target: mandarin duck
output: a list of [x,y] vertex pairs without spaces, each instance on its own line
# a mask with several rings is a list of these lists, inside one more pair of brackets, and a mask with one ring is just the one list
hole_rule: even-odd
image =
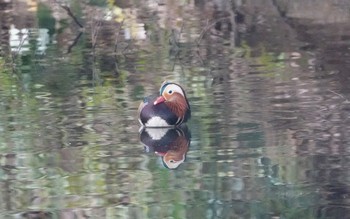
[[173,128],[156,128],[158,129],[150,128],[145,128],[141,130],[140,137],[140,141],[144,146],[146,152],[153,152],[158,155],[162,157],[163,166],[169,169],[176,169],[180,164],[184,162],[187,153],[189,148],[190,142],[190,132],[184,123],[181,127]]
[[160,96],[149,96],[145,98],[141,103],[138,110],[139,114],[139,122],[145,127],[175,127],[180,125],[185,122],[190,118],[191,114],[190,106],[185,93],[184,89],[179,85],[175,83],[164,81],[160,88]]

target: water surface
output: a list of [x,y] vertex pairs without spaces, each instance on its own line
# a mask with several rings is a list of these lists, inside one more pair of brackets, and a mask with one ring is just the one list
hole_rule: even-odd
[[[253,1],[160,1],[121,1],[117,3],[113,1],[69,1],[68,5],[58,2],[31,2],[15,1],[1,4],[2,13],[0,71],[0,218],[232,218],[349,218],[349,128],[349,45],[349,11],[342,9],[350,6],[346,1],[334,1],[331,7],[311,1],[273,1],[263,4]],[[184,85],[191,105],[192,117],[186,126],[175,130],[141,130],[137,120],[137,108],[143,97],[157,92],[163,80],[171,80]]]

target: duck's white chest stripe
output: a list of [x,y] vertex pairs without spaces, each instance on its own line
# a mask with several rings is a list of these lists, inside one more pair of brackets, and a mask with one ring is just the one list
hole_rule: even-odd
[[163,138],[166,134],[170,128],[146,128],[145,130],[151,138],[153,140],[159,140]]
[[146,122],[145,126],[148,127],[160,127],[169,126],[169,125],[165,120],[158,116],[156,116],[151,118]]
[[176,123],[177,125],[182,123],[183,119],[183,117],[179,117]]

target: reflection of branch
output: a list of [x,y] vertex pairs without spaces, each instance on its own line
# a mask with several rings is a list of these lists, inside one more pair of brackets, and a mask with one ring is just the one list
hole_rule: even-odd
[[114,50],[115,54],[117,53],[118,41],[121,30],[124,23],[124,19],[123,18],[122,22],[121,22],[119,27],[117,33],[115,40]]
[[329,91],[344,99],[346,101],[343,101],[347,103],[350,102],[347,98],[340,94],[332,90],[328,89],[328,91]]
[[118,61],[117,56],[118,45],[118,41],[122,27],[124,23],[124,19],[123,18],[122,22],[121,22],[116,35],[115,40],[114,49],[114,53],[115,63],[114,61],[115,67],[115,74],[118,75],[119,73]]
[[176,48],[177,50],[180,46],[180,42],[179,41],[181,40],[181,36],[184,25],[184,23],[182,23],[179,33],[177,35],[174,29],[172,29],[171,36],[169,37],[171,37],[170,41],[171,39],[170,43],[174,43],[177,48]]
[[76,24],[81,28],[83,28],[83,26],[78,20],[76,16],[74,16],[74,15],[68,6],[59,5],[64,9],[65,9],[70,17],[72,17]]
[[92,29],[92,31],[91,35],[92,33],[91,39],[92,37],[91,41],[92,39],[92,48],[95,49],[98,35],[99,33],[99,29],[100,29],[102,25],[100,20],[99,20],[96,25],[96,29],[94,25]]
[[28,31],[28,34],[22,39],[21,39],[20,43],[17,48],[16,53],[16,54],[20,53],[20,51],[22,48],[25,42],[25,39],[26,41],[30,33]]
[[[67,13],[75,22],[80,28],[83,28],[83,25],[78,21],[77,17],[73,14],[71,10],[68,6],[62,5],[57,1],[59,0],[54,0],[55,4],[56,3],[67,12]],[[76,44],[79,40],[82,34],[82,32],[80,32],[76,38],[75,38],[73,42],[68,48],[67,53],[70,53],[72,49]]]
[[[20,52],[22,48],[30,33],[28,31],[28,34],[23,37],[21,37],[21,39],[17,48],[16,49],[16,50],[13,54],[10,47],[10,53],[11,63],[12,73],[14,74],[16,72],[15,65],[15,60]],[[21,36],[23,36],[22,33]]]
[[75,38],[73,42],[68,48],[67,53],[70,53],[72,49],[77,43],[82,35],[82,32],[80,32],[76,38]]
[[205,66],[205,64],[201,56],[199,49],[197,49],[196,52],[197,56],[198,56],[200,61],[203,66]]
[[215,20],[210,24],[209,25],[209,20],[207,20],[207,23],[205,27],[201,32],[199,36],[197,41],[197,45],[201,44],[200,43],[200,42],[205,34],[211,27],[216,25],[216,23],[223,20],[231,18],[228,15],[227,17],[223,17],[219,19]]
[[123,50],[122,53],[123,55],[124,53],[129,47],[132,42],[132,40],[131,39]]

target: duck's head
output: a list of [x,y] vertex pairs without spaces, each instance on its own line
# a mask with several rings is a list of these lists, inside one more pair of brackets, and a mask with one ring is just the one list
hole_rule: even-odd
[[160,96],[154,101],[154,105],[160,104],[160,103],[164,102],[170,104],[176,104],[181,105],[184,107],[184,111],[186,109],[190,109],[190,108],[184,89],[179,85],[175,83],[167,81],[163,82],[160,88]]
[[167,168],[172,169],[176,169],[180,164],[184,162],[186,153],[188,151],[186,151],[183,153],[180,152],[182,151],[176,151],[170,150],[162,157],[163,165]]

